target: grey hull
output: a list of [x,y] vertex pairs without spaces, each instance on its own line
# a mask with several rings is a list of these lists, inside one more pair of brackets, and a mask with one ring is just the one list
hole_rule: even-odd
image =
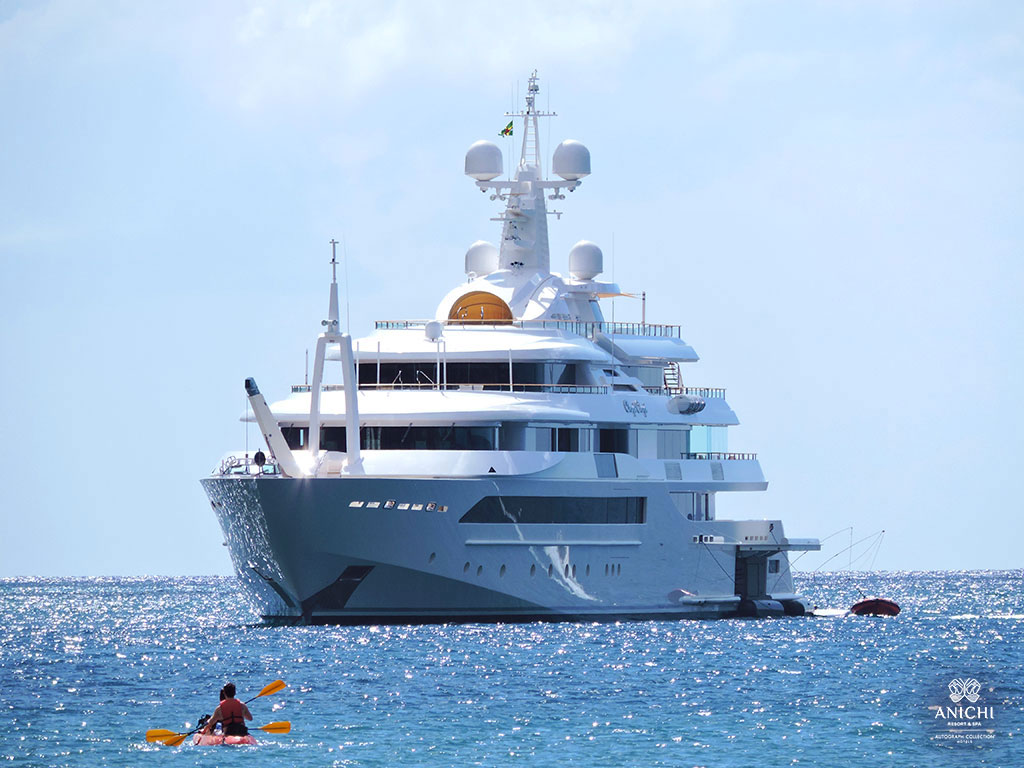
[[[570,480],[512,477],[443,479],[379,477],[310,478],[210,477],[201,481],[221,524],[237,575],[266,621],[314,623],[407,623],[469,621],[600,620],[623,618],[706,618],[736,615],[742,597],[775,596],[795,599],[780,521],[689,520],[679,511],[664,482],[615,479]],[[645,497],[646,517],[644,524],[517,524],[464,523],[459,520],[482,496]],[[737,557],[750,559],[766,573],[753,594],[737,595]],[[759,552],[744,552],[743,542],[768,541]],[[777,560],[773,574],[763,567],[770,556]]]

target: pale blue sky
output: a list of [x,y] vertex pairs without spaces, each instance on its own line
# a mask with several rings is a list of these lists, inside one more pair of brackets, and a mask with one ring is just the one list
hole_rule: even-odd
[[[771,484],[767,494],[723,495],[718,509],[725,516],[782,517],[791,536],[824,536],[852,524],[858,537],[886,527],[878,568],[1019,568],[1021,523],[1024,199],[1024,6],[1016,2],[542,3],[277,3],[5,2],[0,6],[0,294],[4,492],[0,496],[0,575],[195,574],[231,571],[215,520],[198,483],[226,450],[244,445],[242,379],[252,374],[272,399],[303,378],[303,358],[326,312],[329,238],[346,241],[353,334],[366,334],[375,320],[427,316],[462,275],[463,252],[474,239],[497,240],[496,209],[462,174],[463,152],[476,138],[496,139],[515,89],[536,66],[542,78],[541,104],[557,110],[546,151],[563,138],[582,139],[592,151],[594,174],[560,206],[566,216],[551,223],[552,268],[564,269],[569,246],[583,237],[600,243],[624,290],[647,290],[649,320],[680,324],[703,360],[686,374],[687,384],[725,387],[743,424],[732,432],[731,448],[758,451]],[[619,301],[616,319],[638,317],[639,307]]]

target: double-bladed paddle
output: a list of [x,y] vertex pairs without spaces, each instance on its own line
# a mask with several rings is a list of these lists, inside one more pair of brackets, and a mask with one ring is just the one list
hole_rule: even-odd
[[255,696],[245,701],[246,704],[253,701],[258,698],[265,696],[271,695],[278,692],[286,687],[286,683],[282,680],[279,679],[267,685]]

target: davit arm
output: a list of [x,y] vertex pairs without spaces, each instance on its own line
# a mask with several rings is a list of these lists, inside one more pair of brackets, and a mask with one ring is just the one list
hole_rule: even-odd
[[269,448],[276,460],[279,467],[285,475],[293,477],[301,477],[307,474],[302,471],[284,437],[280,427],[259,390],[253,378],[246,378],[245,383],[245,388],[257,422]]

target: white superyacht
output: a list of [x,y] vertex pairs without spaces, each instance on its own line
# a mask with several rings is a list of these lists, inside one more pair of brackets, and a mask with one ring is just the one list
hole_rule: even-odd
[[[722,491],[761,491],[768,487],[755,454],[728,452],[725,430],[739,422],[720,388],[683,387],[682,365],[699,360],[676,325],[608,322],[600,299],[622,295],[617,284],[601,281],[603,252],[584,240],[569,251],[567,275],[550,272],[547,200],[563,200],[590,172],[590,153],[579,141],[564,141],[552,153],[553,179],[543,179],[538,129],[537,73],[530,78],[524,111],[512,114],[504,136],[520,125],[523,151],[513,179],[502,180],[502,150],[492,142],[477,141],[465,155],[465,173],[504,207],[500,246],[477,241],[465,255],[467,278],[442,299],[431,321],[378,321],[373,334],[355,341],[340,332],[336,276],[331,282],[328,318],[317,342],[311,383],[293,387],[290,396],[269,406],[252,378],[244,383],[268,453],[230,452],[211,476],[201,481],[221,525],[236,573],[266,621],[305,623],[395,623],[801,615],[808,606],[794,591],[788,553],[819,549],[817,540],[787,538],[780,520],[727,520],[718,516],[716,499]],[[324,385],[325,364],[340,363],[343,385]]]

